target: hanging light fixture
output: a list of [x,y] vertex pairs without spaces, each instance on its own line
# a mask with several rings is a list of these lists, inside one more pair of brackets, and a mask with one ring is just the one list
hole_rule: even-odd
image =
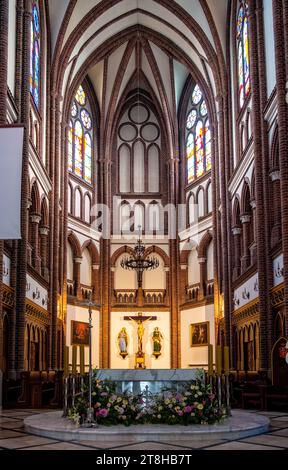
[[142,284],[143,272],[148,270],[152,270],[156,269],[159,265],[159,260],[154,256],[145,256],[145,246],[141,239],[141,225],[138,226],[139,232],[139,236],[133,250],[133,254],[122,259],[120,264],[123,269],[132,270],[136,271],[137,275],[138,284],[138,288],[142,288]]

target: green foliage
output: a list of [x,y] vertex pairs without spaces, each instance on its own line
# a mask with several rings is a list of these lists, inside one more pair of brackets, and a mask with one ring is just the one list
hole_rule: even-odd
[[[96,373],[93,377],[92,388],[92,404],[94,412],[94,416],[99,424],[108,425],[122,424],[128,426],[132,424],[147,424],[151,423],[191,425],[192,424],[213,424],[222,420],[226,417],[226,412],[225,408],[219,408],[217,400],[212,390],[211,386],[198,381],[188,383],[183,386],[180,392],[174,389],[164,390],[154,395],[134,395],[130,393],[116,394],[116,384],[112,382],[98,380]],[[68,418],[78,424],[84,423],[87,416],[88,402],[88,390],[86,386],[83,389],[83,396],[77,399],[74,408],[70,409],[68,414]]]

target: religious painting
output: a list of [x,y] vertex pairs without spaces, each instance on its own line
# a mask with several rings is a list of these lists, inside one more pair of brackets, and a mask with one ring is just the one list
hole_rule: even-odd
[[71,344],[74,345],[80,345],[89,346],[89,323],[82,322],[76,321],[71,321]]
[[207,346],[209,343],[209,323],[208,321],[206,322],[196,323],[190,325],[191,343],[191,347],[200,346]]

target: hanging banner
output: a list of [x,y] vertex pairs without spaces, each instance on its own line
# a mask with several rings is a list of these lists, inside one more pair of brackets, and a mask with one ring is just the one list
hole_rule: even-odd
[[21,188],[22,166],[24,127],[16,125],[6,126],[0,127],[0,239],[21,239],[20,213],[21,209]]

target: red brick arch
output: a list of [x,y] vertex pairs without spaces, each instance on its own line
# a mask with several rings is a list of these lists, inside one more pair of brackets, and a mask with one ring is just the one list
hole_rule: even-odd
[[131,255],[133,255],[133,250],[130,246],[126,245],[124,245],[116,250],[111,257],[111,267],[115,267],[117,260],[122,254],[127,253]]
[[199,244],[198,251],[198,258],[205,258],[206,256],[206,252],[209,245],[213,238],[212,233],[209,229],[202,238]]
[[87,248],[91,256],[92,262],[92,264],[99,264],[100,262],[100,258],[98,250],[94,242],[90,239],[91,240],[86,240],[82,245],[81,250],[81,254]]
[[170,261],[169,257],[165,252],[164,250],[163,250],[159,247],[155,245],[148,247],[145,251],[145,257],[149,256],[152,253],[156,253],[162,258],[164,262],[164,266],[168,267],[170,263]]
[[82,251],[80,243],[78,239],[75,234],[71,231],[68,234],[68,241],[71,245],[73,252],[74,256],[77,257],[81,258],[82,256]]

